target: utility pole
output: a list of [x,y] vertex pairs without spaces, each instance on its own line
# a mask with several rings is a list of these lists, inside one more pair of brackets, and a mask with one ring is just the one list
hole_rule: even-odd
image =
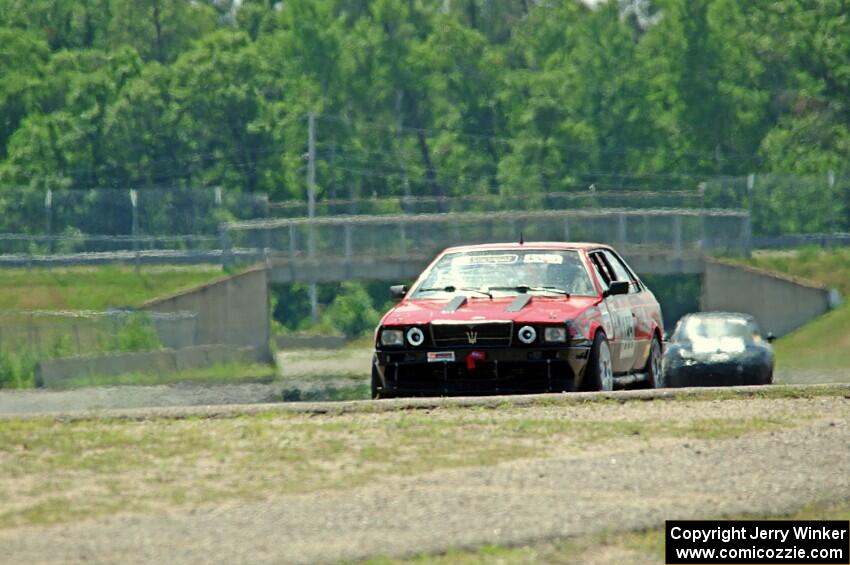
[[[308,112],[308,177],[307,181],[308,185],[308,217],[312,219],[315,215],[315,161],[316,157],[315,146],[315,117],[313,112]],[[311,257],[315,250],[314,248],[315,242],[311,241],[309,251],[310,249]]]
[[396,137],[396,145],[395,147],[399,164],[402,174],[402,185],[404,197],[411,197],[411,192],[408,177],[406,173],[405,158],[402,145],[403,141],[403,90],[399,89],[396,93],[396,114],[397,118]]
[[[316,175],[315,162],[316,158],[315,141],[315,115],[311,110],[308,114],[308,176],[307,180],[308,190],[308,216],[312,221],[315,216],[315,179]],[[311,283],[309,289],[309,293],[311,316],[311,321],[316,324],[319,318],[318,313],[318,306],[317,287],[316,283]],[[315,259],[316,244],[315,237],[315,227],[311,222],[309,226],[308,239],[308,257],[311,262]]]
[[752,241],[752,228],[754,209],[755,209],[754,202],[755,174],[750,173],[747,177],[746,181],[747,199],[747,217],[745,218],[743,238],[744,240],[744,253],[745,257],[750,257]]

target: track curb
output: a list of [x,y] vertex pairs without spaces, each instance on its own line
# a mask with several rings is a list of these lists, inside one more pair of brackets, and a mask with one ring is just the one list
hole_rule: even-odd
[[807,398],[819,396],[843,396],[850,400],[850,383],[820,384],[720,387],[699,387],[644,390],[626,390],[606,392],[557,393],[526,395],[471,397],[404,398],[400,399],[309,402],[284,402],[249,404],[204,405],[200,406],[78,410],[62,412],[36,412],[28,414],[0,414],[0,422],[14,420],[52,419],[63,422],[102,419],[111,419],[137,421],[160,419],[215,418],[229,418],[262,413],[332,415],[359,413],[378,413],[411,410],[431,410],[445,408],[476,408],[495,409],[503,407],[566,406],[598,402],[667,401],[684,400],[713,401],[752,397],[770,399],[793,398]]

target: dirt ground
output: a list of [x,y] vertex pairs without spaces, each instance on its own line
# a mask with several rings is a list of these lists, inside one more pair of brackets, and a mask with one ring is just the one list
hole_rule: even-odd
[[[499,408],[481,416],[498,420],[514,409],[530,419],[578,422],[631,422],[691,427],[696,420],[711,423],[719,429],[744,421],[770,424],[729,433],[672,434],[658,435],[629,432],[591,444],[566,440],[548,444],[545,453],[487,464],[435,469],[406,475],[384,470],[365,483],[291,494],[175,505],[149,512],[121,513],[54,525],[34,525],[0,529],[0,561],[44,563],[92,562],[97,563],[205,563],[211,561],[239,563],[310,563],[438,553],[453,548],[471,548],[489,544],[518,545],[564,539],[606,531],[626,531],[658,527],[666,519],[693,519],[746,514],[777,516],[820,501],[850,499],[850,395],[843,393],[825,397],[797,398],[749,398],[694,401],[612,401]],[[366,411],[339,415],[304,415],[310,422],[346,432],[349,427],[378,431],[404,425],[404,411],[378,414]],[[463,421],[465,409],[425,411],[437,419],[458,418],[457,439],[474,432]],[[346,448],[328,457],[327,464],[344,470],[352,454]],[[597,556],[593,563],[617,563],[622,555],[614,552]],[[489,438],[480,436],[475,444],[486,443]],[[371,457],[365,451],[353,460]]]

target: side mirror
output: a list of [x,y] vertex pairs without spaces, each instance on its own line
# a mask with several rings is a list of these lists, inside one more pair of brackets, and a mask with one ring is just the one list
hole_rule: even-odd
[[390,287],[390,295],[392,299],[400,300],[406,296],[408,289],[407,285],[394,285]]
[[768,343],[772,343],[774,342],[776,338],[774,334],[772,332],[768,332],[765,339]]
[[627,281],[612,281],[609,286],[609,289],[605,292],[605,296],[622,295],[629,293],[630,283]]

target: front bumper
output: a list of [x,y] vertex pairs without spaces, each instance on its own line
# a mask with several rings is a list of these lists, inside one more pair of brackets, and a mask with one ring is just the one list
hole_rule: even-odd
[[727,386],[769,384],[771,381],[772,371],[770,366],[764,363],[751,361],[738,362],[734,361],[716,362],[694,359],[664,359],[664,374],[668,386],[673,387],[708,386]]
[[[439,396],[526,393],[575,390],[579,388],[591,348],[583,346],[566,346],[558,348],[463,348],[453,349],[455,361],[428,361],[428,349],[418,349],[382,350],[376,351],[373,361],[376,370],[378,391],[385,396]],[[484,360],[475,360],[473,369],[468,366],[467,357],[474,352],[484,355]],[[445,349],[431,350],[446,353]]]

